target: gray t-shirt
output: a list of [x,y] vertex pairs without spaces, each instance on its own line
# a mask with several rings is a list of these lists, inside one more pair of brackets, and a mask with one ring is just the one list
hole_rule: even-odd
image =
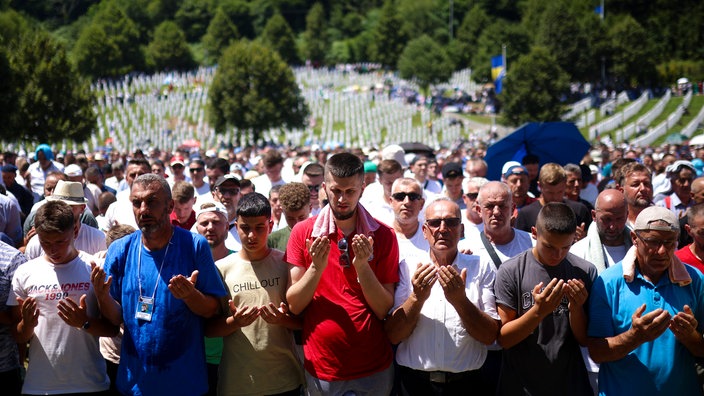
[[[565,296],[559,306],[525,339],[513,347],[503,350],[503,358],[498,395],[593,395],[589,382],[579,346],[570,328],[569,319],[568,300]],[[503,263],[498,269],[495,282],[496,302],[516,311],[517,318],[526,313],[534,304],[532,293],[533,288],[542,281],[544,286],[554,278],[566,280],[579,279],[583,281],[589,291],[597,274],[596,268],[589,262],[570,254],[558,265],[553,267],[543,265],[537,260],[530,249]]]

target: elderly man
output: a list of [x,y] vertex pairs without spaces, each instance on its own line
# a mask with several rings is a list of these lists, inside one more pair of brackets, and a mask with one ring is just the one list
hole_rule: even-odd
[[704,240],[704,203],[700,203],[688,209],[687,214],[685,218],[686,222],[684,227],[686,232],[690,235],[692,242],[684,246],[675,253],[678,258],[683,262],[693,266],[701,271],[704,271]]
[[392,343],[400,343],[396,355],[396,360],[400,367],[401,395],[464,395],[470,390],[474,390],[481,381],[479,370],[485,360],[487,352],[486,346],[495,341],[498,328],[498,316],[496,312],[492,288],[494,273],[489,265],[482,265],[478,257],[459,253],[457,246],[463,228],[458,205],[444,196],[432,202],[426,210],[422,232],[430,247],[426,257],[413,257],[402,261],[400,265],[400,280],[394,296],[394,310],[384,325]]
[[678,160],[666,168],[667,177],[670,181],[671,186],[669,190],[654,197],[655,205],[667,208],[675,213],[678,217],[682,217],[687,209],[694,204],[691,195],[691,186],[696,174],[696,170],[690,161],[682,160]]
[[422,189],[419,183],[415,179],[409,178],[400,178],[395,181],[392,187],[391,202],[394,212],[395,217],[392,225],[396,233],[396,237],[399,245],[399,253],[400,259],[409,259],[413,257],[424,257],[427,253],[429,247],[428,242],[424,237],[419,219],[419,214],[425,203],[422,193]]
[[303,333],[306,377],[309,393],[314,395],[351,393],[376,395],[389,394],[393,382],[392,349],[382,323],[393,305],[394,285],[398,280],[398,246],[391,228],[375,220],[359,202],[363,188],[363,162],[352,153],[337,153],[327,160],[323,185],[329,203],[318,215],[296,225],[291,233],[284,259],[289,263],[291,283],[286,295],[291,313],[298,314],[303,313]]
[[591,357],[601,365],[599,375],[600,395],[687,395],[702,394],[696,375],[694,356],[704,357],[704,339],[702,335],[702,323],[704,319],[704,278],[698,270],[681,262],[674,254],[679,231],[677,215],[666,208],[654,206],[645,209],[638,215],[631,235],[633,246],[622,261],[602,272],[592,288],[589,304],[588,346]]
[[[607,189],[599,194],[595,203],[596,207],[592,212],[593,221],[589,228],[585,238],[575,243],[570,250],[571,253],[592,263],[596,267],[598,274],[622,260],[631,246],[630,231],[626,228],[627,212],[627,205],[625,197],[621,191],[614,189]],[[598,378],[599,366],[589,356],[587,349],[583,346],[582,351],[592,387],[596,394],[598,390]]]
[[219,301],[226,293],[206,240],[201,236],[170,224],[169,216],[174,206],[169,186],[165,179],[155,174],[145,174],[135,179],[131,188],[130,197],[139,228],[137,232],[113,242],[109,247],[103,269],[94,266],[91,278],[102,314],[115,324],[124,323],[124,335],[116,387],[122,394],[144,394],[203,395],[208,389],[203,338],[203,318],[213,317],[218,311]]
[[526,167],[515,161],[510,161],[505,163],[502,169],[502,176],[503,180],[511,189],[513,202],[518,210],[532,203],[537,199],[528,195],[530,184],[528,171]]
[[[512,228],[511,219],[515,207],[513,203],[511,189],[504,183],[493,181],[484,185],[480,190],[473,210],[481,216],[483,226],[483,230],[477,238],[466,238],[459,243],[459,249],[463,250],[468,249],[480,257],[481,265],[487,265],[495,271],[505,261],[533,247],[533,240],[530,233]],[[501,362],[501,348],[497,345],[490,345],[488,349],[487,359],[481,369],[482,377],[482,388],[488,393],[494,394],[497,387]]]
[[628,206],[624,195],[621,191],[614,189],[608,189],[603,191],[598,195],[595,208],[592,212],[593,221],[587,232],[587,236],[573,245],[570,252],[590,262],[595,265],[599,273],[605,269],[622,260],[631,245],[630,232],[626,229],[627,211]]
[[[76,232],[74,243],[76,249],[91,254],[95,254],[106,249],[105,234],[98,229],[90,226],[85,226],[80,220],[88,202],[83,193],[83,185],[79,182],[75,182],[59,180],[52,194],[47,199],[47,201],[62,201],[70,206],[74,214]],[[34,235],[28,242],[25,251],[26,256],[30,260],[41,256],[45,253],[38,237],[38,235]]]

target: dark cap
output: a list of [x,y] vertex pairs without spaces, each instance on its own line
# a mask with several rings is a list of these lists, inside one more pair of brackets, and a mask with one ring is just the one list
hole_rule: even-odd
[[2,172],[14,173],[16,172],[18,168],[14,165],[10,164],[5,164],[7,165],[3,165],[1,169]]
[[442,168],[442,173],[443,179],[446,179],[459,177],[463,177],[462,167],[459,163],[455,162],[449,162],[444,164]]
[[226,174],[226,175],[219,177],[216,182],[214,186],[218,187],[222,184],[228,181],[230,181],[237,185],[239,188],[240,184],[240,180],[236,175],[232,174]]

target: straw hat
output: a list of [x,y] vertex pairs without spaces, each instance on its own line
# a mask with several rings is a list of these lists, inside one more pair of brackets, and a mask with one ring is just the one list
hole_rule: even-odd
[[82,183],[59,180],[51,196],[45,198],[48,200],[59,200],[71,205],[85,205],[88,201],[84,195]]

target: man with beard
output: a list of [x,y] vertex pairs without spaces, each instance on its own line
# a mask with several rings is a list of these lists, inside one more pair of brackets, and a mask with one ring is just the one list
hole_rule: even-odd
[[297,224],[292,230],[284,259],[289,263],[291,285],[286,295],[290,311],[294,314],[305,312],[303,319],[303,334],[306,376],[309,394],[313,395],[354,393],[359,394],[389,394],[393,383],[392,348],[384,330],[383,321],[393,304],[394,285],[399,279],[398,269],[399,255],[396,239],[391,228],[375,220],[359,202],[364,186],[364,169],[362,161],[352,153],[340,153],[332,156],[326,163],[323,185],[329,204],[316,216]]
[[619,188],[624,194],[628,208],[627,211],[627,221],[626,225],[629,230],[633,230],[633,225],[639,213],[648,206],[652,205],[653,195],[652,175],[649,169],[640,163],[634,162],[623,166],[620,171],[620,177],[618,182]]
[[170,223],[169,216],[174,206],[168,182],[159,175],[145,174],[135,179],[130,192],[130,199],[139,230],[112,243],[108,250],[104,268],[94,267],[91,277],[102,314],[115,324],[124,323],[124,335],[117,378],[117,389],[124,394],[144,394],[203,395],[208,389],[203,338],[203,319],[214,316],[219,310],[219,299],[226,294],[206,240],[202,236],[174,226]]

